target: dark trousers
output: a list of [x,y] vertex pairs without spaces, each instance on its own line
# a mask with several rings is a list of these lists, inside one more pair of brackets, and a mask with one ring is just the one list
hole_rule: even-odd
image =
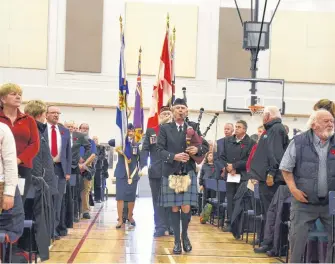
[[24,167],[22,166],[18,166],[18,173],[20,176],[20,177],[25,179],[24,194],[22,196],[22,201],[23,205],[24,205],[27,194],[31,184],[32,184],[32,181],[31,168]]
[[234,208],[234,197],[240,185],[240,183],[235,183],[227,182],[226,185],[227,204],[227,212],[229,221],[231,219]]
[[95,201],[102,200],[102,171],[101,169],[97,169],[94,176],[94,199]]
[[[266,221],[267,213],[270,206],[272,200],[277,190],[282,183],[280,182],[275,182],[273,186],[269,187],[270,186],[267,186],[266,182],[259,182],[259,189],[261,208],[261,212],[259,213],[263,214],[263,224],[261,227],[259,224],[259,228],[256,228],[259,230],[257,235],[260,240],[263,246],[265,242],[267,245],[270,241],[263,241],[264,232],[260,232],[261,228],[263,231]],[[273,245],[268,245],[271,246]]]
[[55,173],[58,177],[58,193],[59,194],[55,195],[55,230],[56,234],[58,232],[56,231],[61,219],[61,210],[63,202],[63,199],[66,188],[66,181],[64,173],[62,168],[61,163],[56,163],[54,167],[55,171]]
[[161,178],[149,178],[149,182],[151,190],[154,212],[154,216],[155,230],[164,232],[167,230],[169,221],[171,208],[166,208],[159,206],[159,198],[161,185],[162,181]]
[[74,218],[79,219],[80,219],[81,213],[81,198],[80,179],[83,177],[79,174],[76,174],[76,185],[74,186],[72,186],[72,193],[74,208]]

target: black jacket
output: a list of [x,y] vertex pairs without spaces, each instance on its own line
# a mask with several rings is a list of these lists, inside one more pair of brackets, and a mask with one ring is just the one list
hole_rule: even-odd
[[54,172],[54,163],[51,155],[48,141],[44,138],[44,132],[47,126],[40,122],[36,121],[40,136],[40,147],[39,151],[33,160],[32,175],[39,177],[43,177],[43,178],[49,187],[51,194],[54,195],[58,193],[58,180],[57,176]]
[[210,164],[206,163],[202,165],[200,173],[199,181],[199,185],[202,186],[204,185],[205,179],[215,179],[217,178],[215,164]]
[[[236,136],[234,135],[230,137],[224,138],[223,143],[223,150],[220,157],[220,160],[224,167],[226,167],[228,163],[232,164],[234,169],[236,170],[236,173],[241,175],[241,180],[245,181],[249,179],[246,169],[246,164],[250,153],[252,148],[255,143],[250,137],[246,134],[242,140],[238,142],[236,140]],[[225,174],[225,179],[227,178],[227,170]]]
[[277,190],[272,200],[267,213],[266,219],[266,223],[264,231],[264,240],[268,243],[273,245],[273,251],[277,254],[279,254],[280,242],[280,234],[281,230],[282,216],[284,205],[285,200],[291,196],[291,193],[286,185],[281,185]]
[[[182,135],[179,134],[177,126],[175,122],[165,124],[160,127],[160,131],[157,142],[157,150],[163,163],[162,175],[165,177],[175,173],[179,174],[182,167],[181,162],[175,161],[174,158],[175,154],[181,153],[185,151],[186,147],[186,132],[187,126],[184,122],[183,133]],[[208,142],[203,138],[202,144],[198,146],[198,151],[197,156],[203,156],[208,152],[209,148]],[[186,167],[188,171],[192,170],[196,171],[196,166],[195,162],[192,158],[186,163]],[[195,129],[196,129],[194,123],[188,123]]]
[[156,131],[152,128],[148,128],[146,131],[142,146],[142,149],[140,155],[140,167],[142,168],[146,166],[147,166],[147,162],[149,157],[150,157],[150,165],[148,169],[149,178],[161,178],[162,176],[162,161],[157,150],[157,135]]
[[243,220],[243,212],[248,210],[252,210],[253,208],[253,203],[252,205],[253,197],[253,192],[247,188],[247,181],[241,183],[234,197],[234,208],[231,219],[231,229],[232,233],[236,239],[239,239],[243,232],[243,226],[242,228]]
[[275,119],[264,125],[266,132],[262,135],[260,139],[255,153],[251,163],[250,172],[251,178],[257,180],[261,182],[265,182],[268,174],[272,175],[274,177],[274,181],[284,181],[283,177],[279,168],[280,163],[282,158],[289,143],[289,139],[285,128],[282,124],[281,119]]

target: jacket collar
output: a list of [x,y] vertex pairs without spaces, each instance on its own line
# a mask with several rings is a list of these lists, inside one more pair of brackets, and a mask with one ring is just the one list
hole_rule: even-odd
[[275,118],[277,119],[274,119],[269,122],[265,124],[264,125],[265,129],[268,130],[275,124],[282,123],[282,120],[279,118]]
[[40,133],[44,133],[45,129],[46,131],[47,125],[48,124],[44,124],[36,120],[36,122],[38,129],[40,132]]

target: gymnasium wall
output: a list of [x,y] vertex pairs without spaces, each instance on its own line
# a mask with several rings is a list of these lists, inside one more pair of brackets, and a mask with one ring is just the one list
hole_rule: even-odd
[[[97,134],[105,141],[119,133],[115,124],[115,108],[99,108],[99,106],[115,106],[117,102],[118,76],[120,41],[120,30],[119,19],[120,13],[125,20],[126,36],[126,58],[131,72],[135,73],[137,60],[138,39],[132,40],[131,33],[135,31],[136,21],[141,19],[140,14],[127,26],[127,6],[141,5],[143,12],[143,2],[164,15],[162,8],[166,7],[170,12],[171,29],[176,26],[176,77],[177,96],[182,96],[181,87],[186,86],[190,109],[198,110],[202,106],[205,110],[222,111],[225,87],[225,80],[218,77],[218,58],[221,47],[220,34],[220,13],[223,8],[234,8],[234,0],[134,0],[128,1],[103,0],[103,6],[91,10],[94,14],[90,29],[95,35],[89,35],[86,44],[87,56],[95,56],[94,65],[90,65],[82,57],[83,64],[66,67],[65,61],[71,61],[71,41],[68,37],[72,15],[66,12],[67,0],[48,0],[48,13],[42,7],[46,8],[46,0],[34,0],[34,4],[27,8],[20,8],[24,1],[14,0],[3,0],[0,9],[6,8],[11,11],[0,16],[2,36],[12,36],[10,22],[19,15],[23,18],[28,18],[36,12],[41,13],[36,19],[25,26],[21,18],[19,27],[23,37],[15,35],[15,39],[7,37],[2,38],[8,42],[2,41],[0,55],[0,83],[9,81],[18,83],[24,88],[24,100],[40,98],[48,102],[83,105],[76,108],[62,107],[62,120],[74,119],[79,122],[86,121],[91,124],[93,134]],[[314,102],[321,98],[335,99],[333,93],[334,85],[332,80],[322,84],[315,78],[290,82],[285,83],[285,97],[288,114],[308,114]],[[145,13],[145,20],[137,25],[142,32],[147,31],[147,38],[150,38],[150,48],[143,46],[142,62],[145,66],[146,58],[152,62],[145,70],[147,75],[142,76],[144,99],[144,106],[149,107],[151,99],[152,86],[156,79],[154,75],[159,63],[159,55],[154,58],[150,52],[151,47],[155,47],[153,51],[159,54],[163,43],[165,15],[158,20],[157,16],[150,17]],[[310,13],[335,12],[335,0],[282,0],[278,13],[285,19],[284,12],[306,12]],[[270,51],[259,52],[258,78],[280,77],[284,73],[280,64],[271,64],[275,54]],[[222,136],[222,127],[224,122],[243,118],[250,121],[251,131],[259,125],[259,121],[251,120],[248,115],[221,114],[219,132]],[[31,60],[32,55],[25,47],[26,35],[33,31],[39,32],[37,44],[31,40],[30,45],[37,49],[36,60]],[[292,127],[303,128],[307,118],[290,117],[284,121]],[[129,103],[133,105],[136,75],[128,75],[130,91]],[[266,20],[268,21],[278,0],[269,0]],[[178,4],[185,13],[184,19],[193,22],[185,27],[180,23],[182,14],[178,13]],[[246,9],[250,8],[250,0],[238,0],[240,7]],[[211,118],[205,114],[202,124],[202,131],[206,128]],[[323,46],[327,40],[320,39],[314,45]],[[274,20],[274,27],[282,28],[281,21]],[[281,59],[288,61],[293,59],[289,53]],[[264,0],[260,0],[260,17],[262,14]],[[14,45],[22,50],[12,54]],[[330,34],[334,31],[331,24],[327,24]],[[223,63],[234,63],[234,57]],[[85,41],[85,31],[79,36]],[[208,135],[215,136],[213,128]],[[77,5],[80,1],[68,0]],[[318,67],[330,67],[327,63]],[[86,6],[89,6],[89,0],[85,0]],[[158,28],[164,28],[158,35]],[[242,67],[249,67],[245,61]],[[95,105],[94,112],[89,105]],[[48,42],[46,46],[42,47],[44,41]],[[42,58],[47,58],[44,66]],[[133,12],[128,10],[128,17]],[[47,35],[42,32],[47,28]],[[149,27],[152,20],[152,28],[142,28]],[[317,35],[324,38],[326,34]],[[271,47],[277,45],[271,42]],[[39,9],[32,8],[39,5]],[[195,113],[193,119],[198,118]],[[38,3],[44,3],[43,7]],[[300,48],[296,44],[294,48]],[[77,8],[73,5],[72,10]]]

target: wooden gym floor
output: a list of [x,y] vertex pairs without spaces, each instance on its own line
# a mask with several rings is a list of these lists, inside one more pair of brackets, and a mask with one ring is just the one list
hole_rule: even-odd
[[49,263],[138,263],[142,264],[151,263],[282,263],[279,259],[273,258],[269,258],[264,254],[255,254],[251,245],[241,241],[236,241],[230,233],[224,233],[215,227],[208,224],[200,225],[198,217],[193,217],[189,229],[189,236],[193,246],[193,251],[187,254],[177,255],[171,254],[174,240],[173,236],[169,236],[158,238],[153,238],[153,219],[152,202],[150,198],[141,198],[137,199],[135,207],[134,216],[137,226],[131,230],[128,226],[122,229],[115,229],[117,216],[116,207],[116,202],[114,197],[110,197],[107,203],[97,204],[92,208],[90,220],[83,220],[75,225],[74,229],[69,229],[69,235],[55,242],[51,249]]

